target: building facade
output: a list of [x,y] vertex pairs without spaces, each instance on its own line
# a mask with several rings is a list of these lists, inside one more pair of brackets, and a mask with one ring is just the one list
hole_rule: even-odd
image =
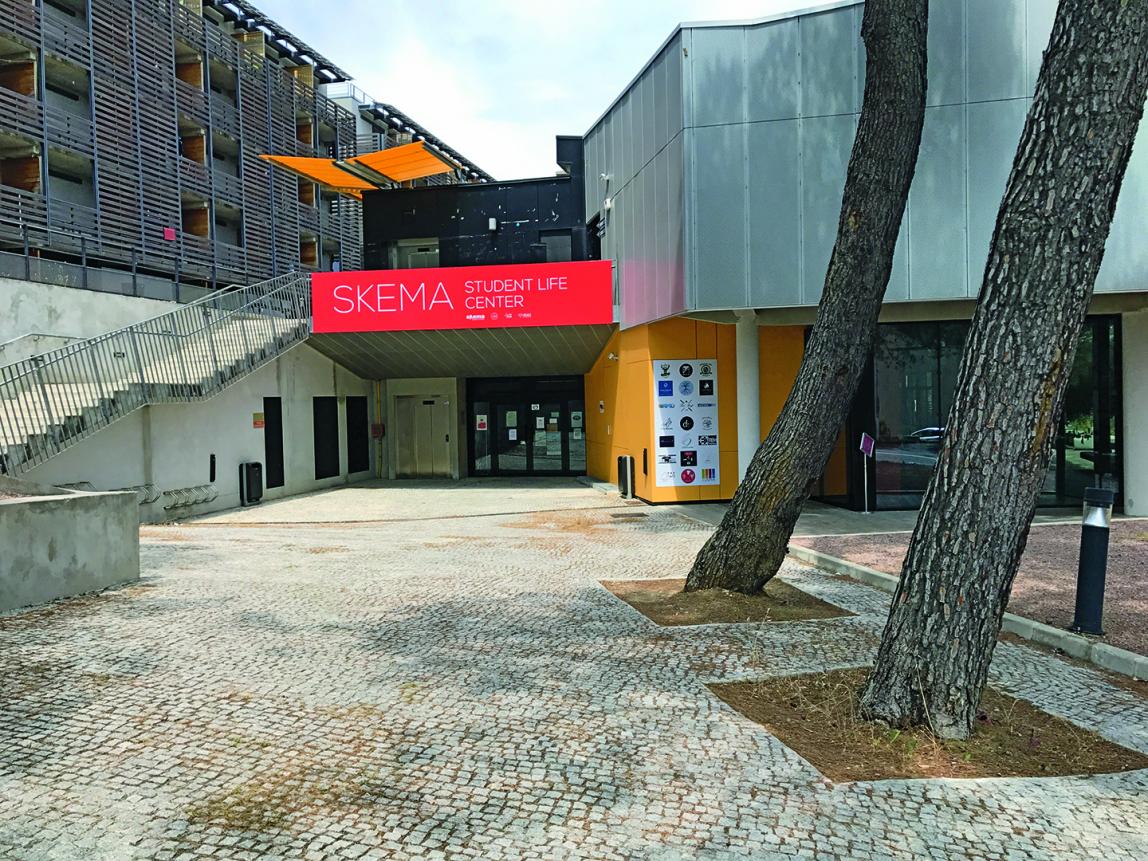
[[213,283],[249,282],[301,266],[316,268],[341,257],[351,264],[358,260],[358,213],[353,204],[274,174],[257,156],[267,152],[354,154],[356,118],[321,93],[323,83],[344,80],[347,75],[247,4],[165,0],[7,0],[0,16],[0,96],[6,108],[0,112],[0,234],[10,252],[28,244],[33,250]]
[[[620,330],[588,377],[587,399],[606,403],[600,424],[591,423],[591,447],[602,446],[591,473],[612,478],[617,453],[636,456],[638,494],[654,501],[706,498],[715,491],[660,481],[653,463],[676,454],[660,447],[653,420],[661,406],[650,378],[652,359],[716,358],[722,375],[722,497],[727,497],[788,395],[815,312],[835,234],[845,174],[863,91],[865,55],[860,36],[861,2],[836,2],[812,10],[753,22],[682,25],[586,134],[586,213],[601,224],[602,257],[615,260]],[[864,469],[868,469],[870,508],[910,508],[918,505],[936,457],[995,219],[1056,9],[1056,0],[964,0],[938,5],[930,14],[928,99],[921,151],[886,296],[876,353],[818,493],[827,500],[863,508]],[[1148,134],[1142,131],[1126,176],[1089,319],[1080,344],[1042,504],[1077,505],[1086,485],[1101,482],[1113,488],[1127,511],[1148,512],[1148,436],[1137,430],[1148,416],[1141,361],[1148,317],[1148,250],[1142,234],[1148,195]],[[875,459],[868,461],[856,449],[862,431],[877,438]],[[610,420],[612,404],[627,404],[628,420]]]
[[[483,182],[491,177],[406,115],[361,93],[335,65],[244,0],[0,0],[0,473],[18,471],[44,483],[137,490],[143,521],[239,505],[238,465],[262,462],[267,499],[368,478],[374,470],[374,385],[307,345],[284,341],[282,310],[266,315],[233,302],[261,295],[261,285],[225,294],[231,305],[215,306],[215,286],[256,283],[276,274],[361,266],[360,201],[273,167],[263,154],[345,160],[361,153],[420,141],[455,167],[433,183]],[[202,373],[202,385],[229,379],[218,395],[191,403],[133,404],[131,392],[189,381]],[[106,372],[131,352],[138,368],[128,380]],[[142,349],[100,347],[112,340]],[[91,422],[109,414],[115,421],[105,427]],[[144,323],[153,337],[126,329]]]
[[[610,482],[632,458],[636,496],[653,503],[728,500],[786,401],[801,361],[830,255],[864,82],[860,1],[840,0],[806,11],[754,21],[680,26],[583,137],[559,137],[556,176],[499,183],[396,110],[349,87],[329,92],[340,123],[296,123],[301,114],[285,114],[279,132],[327,145],[333,187],[314,187],[315,199],[363,212],[363,268],[342,238],[329,255],[321,236],[312,262],[329,293],[313,292],[308,376],[266,371],[244,393],[247,415],[190,406],[156,409],[198,424],[196,462],[204,462],[216,430],[229,422],[252,445],[251,420],[265,398],[283,397],[283,426],[303,435],[265,448],[267,463],[287,457],[287,490],[357,477],[401,478],[586,474]],[[815,496],[857,509],[917,507],[937,457],[991,233],[1055,11],[1055,0],[954,0],[936,7],[930,21],[930,82],[922,146],[880,322],[877,347]],[[1089,484],[1108,485],[1127,513],[1148,514],[1148,244],[1142,240],[1148,192],[1148,133],[1141,134],[1129,165],[1091,311],[1081,339],[1041,504],[1076,507]],[[403,184],[365,182],[333,200],[358,158],[337,155],[345,140],[352,147],[425,143],[439,165]],[[228,35],[243,77],[243,60],[283,79],[280,40],[260,29],[264,46],[252,61],[243,35]],[[267,194],[300,197],[311,181],[258,162]],[[64,455],[33,470],[83,480],[84,457]],[[21,331],[61,336],[25,314]],[[299,215],[275,220],[295,242]],[[873,459],[858,451],[862,433],[877,440]],[[368,420],[372,439],[368,471],[361,455]],[[203,35],[211,74],[211,36]],[[244,185],[257,175],[241,166]]]
[[[612,297],[607,295],[605,320],[594,325],[549,325],[508,328],[514,314],[493,312],[483,327],[451,331],[443,328],[315,334],[310,343],[360,376],[380,380],[377,397],[384,431],[379,446],[380,474],[388,478],[486,476],[580,475],[588,470],[583,376],[610,336]],[[460,267],[474,267],[475,277],[500,279],[513,268],[582,263],[598,259],[596,237],[585,223],[582,138],[558,137],[556,148],[558,175],[533,179],[368,191],[363,194],[365,265],[371,270],[417,270],[430,274]]]

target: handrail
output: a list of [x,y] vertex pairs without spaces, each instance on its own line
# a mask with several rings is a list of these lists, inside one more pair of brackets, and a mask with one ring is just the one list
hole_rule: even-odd
[[34,331],[22,334],[0,343],[0,350],[1,350],[25,339],[32,338],[57,338],[75,341],[84,340],[85,336],[73,335],[63,335],[52,333]]
[[211,396],[310,336],[310,277],[296,271],[244,287],[235,285],[181,306],[170,312],[0,367],[0,473],[13,474],[30,469],[93,432],[147,404],[200,400]]

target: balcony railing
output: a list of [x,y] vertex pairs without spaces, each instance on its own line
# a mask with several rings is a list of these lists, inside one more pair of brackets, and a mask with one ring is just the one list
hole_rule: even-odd
[[210,108],[210,122],[213,130],[223,133],[235,139],[240,138],[240,118],[238,110],[234,105],[219,97],[212,100]]
[[39,42],[39,30],[40,12],[39,8],[28,0],[0,0],[0,27],[34,44]]
[[320,222],[319,211],[313,207],[301,204],[298,209],[299,225],[301,229],[310,231],[314,233],[319,233]]
[[243,247],[217,240],[215,244],[217,266],[226,273],[239,274],[246,272],[246,253]]
[[201,89],[176,78],[175,83],[178,108],[191,118],[205,125],[207,124],[209,113],[208,115],[207,94]]
[[4,131],[14,133],[37,141],[43,133],[43,107],[35,97],[21,94],[0,86],[0,117],[3,117]]
[[51,227],[91,236],[98,236],[99,216],[95,207],[63,200],[56,198],[48,200],[49,216]]
[[174,15],[175,31],[197,48],[201,43],[204,35],[205,22],[202,15],[188,8],[177,2],[174,6]]
[[89,156],[94,155],[94,124],[88,119],[51,105],[43,105],[43,113],[46,133],[49,143],[56,144]]
[[44,15],[43,22],[44,45],[45,50],[58,56],[86,66],[90,58],[90,39],[87,30],[51,15]]
[[243,201],[243,186],[241,178],[219,170],[213,172],[215,194],[218,199],[240,206]]
[[204,165],[186,158],[180,157],[179,162],[179,168],[180,178],[183,189],[194,191],[205,197],[211,196],[211,176]]

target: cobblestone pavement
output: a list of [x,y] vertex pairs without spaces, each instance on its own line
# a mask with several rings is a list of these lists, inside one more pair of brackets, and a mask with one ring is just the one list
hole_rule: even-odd
[[[1142,859],[1148,856],[1148,771],[1103,777],[832,784],[769,734],[710,696],[703,683],[864,664],[871,658],[883,620],[885,595],[790,563],[785,579],[858,615],[816,622],[659,628],[607,593],[597,579],[681,576],[709,529],[668,510],[630,507],[582,486],[551,483],[533,499],[537,512],[499,514],[493,499],[470,511],[467,491],[421,488],[399,503],[383,488],[365,502],[362,489],[312,497],[327,512],[354,498],[360,522],[314,524],[304,503],[258,508],[261,524],[228,522],[228,517],[144,530],[144,580],[137,586],[0,620],[0,857],[20,859],[509,858],[557,859],[814,858]],[[1148,751],[1148,702],[1095,674],[1019,646],[1001,644],[993,667],[994,684],[1121,743]]]

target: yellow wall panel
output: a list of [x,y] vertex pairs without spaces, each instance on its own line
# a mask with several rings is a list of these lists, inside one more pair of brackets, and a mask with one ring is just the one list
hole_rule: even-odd
[[805,326],[785,326],[781,327],[760,327],[759,332],[759,375],[761,438],[765,438],[779,415],[795,380],[804,352]]
[[[617,482],[617,456],[629,455],[635,458],[635,491],[638,496],[650,502],[675,502],[730,498],[736,486],[736,356],[733,327],[681,318],[673,318],[621,331],[611,339],[586,377],[587,410],[591,418],[587,425],[588,471],[595,479]],[[721,487],[656,487],[654,478],[653,383],[652,360],[715,358],[718,362],[720,465],[722,480]],[[646,474],[642,470],[644,450],[648,458]],[[609,360],[609,353],[617,354],[617,360]]]
[[848,490],[846,439],[844,429],[839,435],[834,449],[827,464],[822,480],[822,493],[826,496],[844,496]]
[[[762,439],[767,435],[780,413],[796,378],[804,352],[805,326],[778,326],[759,328],[759,378]],[[833,452],[827,464],[820,492],[827,496],[844,496],[847,492],[847,457],[844,430],[839,436]]]

